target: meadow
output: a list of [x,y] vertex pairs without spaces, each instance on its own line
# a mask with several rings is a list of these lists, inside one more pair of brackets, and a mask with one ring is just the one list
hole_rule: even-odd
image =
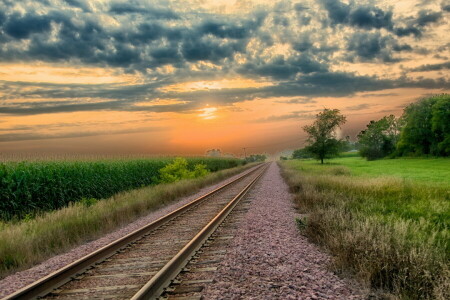
[[[24,161],[6,161],[0,163],[0,220],[7,221],[16,219],[31,218],[40,213],[61,208],[75,202],[82,201],[92,202],[98,199],[108,198],[117,193],[158,183],[160,179],[160,170],[175,159],[171,158],[158,158],[144,159],[124,158],[126,159],[80,160],[46,160]],[[210,158],[187,158],[188,168],[192,168],[196,165],[204,165],[206,170],[212,172],[241,165],[243,161],[236,159]]]
[[297,221],[303,233],[313,241],[327,248],[334,257],[333,266],[337,272],[351,273],[372,287],[397,296],[402,299],[449,299],[450,273],[449,269],[450,207],[450,159],[442,158],[411,158],[368,161],[353,155],[330,160],[324,166],[313,160],[294,160],[282,162],[283,173],[293,192],[300,212],[305,214],[304,218]]
[[59,209],[41,213],[31,218],[27,218],[13,222],[0,222],[0,278],[17,271],[27,268],[55,255],[63,252],[75,246],[99,237],[117,228],[170,203],[180,198],[197,192],[203,187],[213,184],[238,173],[255,165],[253,162],[245,165],[218,171],[196,178],[185,179],[174,182],[147,186],[118,193],[108,198],[95,201],[83,201],[73,202]]

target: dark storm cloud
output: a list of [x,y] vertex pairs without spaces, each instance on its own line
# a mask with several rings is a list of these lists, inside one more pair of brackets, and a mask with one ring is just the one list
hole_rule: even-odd
[[392,46],[392,39],[388,36],[384,36],[377,32],[357,32],[349,38],[347,48],[350,52],[348,59],[351,61],[358,59],[362,61],[370,61],[376,59],[378,59],[384,62],[393,62],[397,60],[392,56],[392,51],[398,52],[408,50],[408,51],[413,50],[406,45],[401,46],[394,43]]
[[[439,22],[443,16],[442,12],[423,9],[419,11],[416,17],[412,17],[402,20],[394,20],[392,10],[384,10],[378,7],[371,5],[360,5],[356,2],[352,2],[345,4],[338,0],[320,0],[320,2],[325,9],[332,24],[341,24],[366,29],[379,29],[384,28],[389,31],[393,32],[399,37],[412,35],[416,37],[421,37],[425,27],[431,24]],[[446,10],[443,4],[441,9]]]
[[282,80],[291,78],[300,73],[305,74],[316,72],[325,72],[329,69],[325,63],[319,62],[312,57],[303,54],[296,57],[291,57],[286,59],[282,56],[278,56],[268,62],[252,62],[242,65],[237,71],[241,74],[248,76],[266,77],[270,77],[276,80]]
[[82,0],[62,0],[71,6],[75,7],[80,8],[85,11],[88,12],[92,11],[91,10],[89,6],[89,4]]
[[409,71],[417,72],[436,71],[447,69],[450,69],[450,61],[448,62],[447,62],[436,64],[428,64],[420,66],[415,68],[409,69]]
[[[6,35],[2,40],[6,38],[10,44],[16,40],[29,39],[29,47],[14,48],[8,47],[0,49],[0,60],[4,61],[19,60],[27,61],[38,60],[49,62],[68,61],[76,59],[86,64],[106,65],[141,71],[167,64],[172,64],[182,67],[184,62],[209,61],[217,63],[225,59],[232,59],[235,53],[245,52],[249,37],[254,36],[265,18],[265,13],[257,12],[236,21],[224,20],[219,19],[202,21],[194,26],[170,26],[157,19],[174,19],[176,14],[168,10],[153,9],[147,8],[143,9],[126,3],[112,5],[112,9],[115,13],[122,12],[128,17],[130,11],[134,8],[138,11],[145,11],[152,16],[149,21],[146,16],[142,18],[137,18],[135,26],[127,26],[123,24],[113,29],[107,27],[96,19],[87,14],[83,18],[75,17],[71,11],[59,11],[49,10],[46,15],[37,15],[30,12],[22,16],[16,13],[7,17],[2,27]],[[51,24],[55,24],[57,28],[56,35],[50,38]]]
[[262,24],[262,23],[266,17],[266,12],[257,12],[253,17],[246,20],[236,22],[211,20],[204,21],[198,28],[197,31],[201,35],[210,34],[220,38],[241,39],[251,37]]
[[[64,4],[58,9],[48,3],[35,10],[22,8],[26,13],[14,11],[14,2],[10,1],[0,4],[0,61],[32,64],[37,62],[62,63],[92,67],[112,67],[120,73],[139,74],[145,83],[132,85],[110,84],[97,85],[0,82],[0,113],[22,115],[83,111],[113,110],[117,111],[182,112],[192,111],[215,99],[217,106],[229,106],[236,102],[277,97],[290,97],[284,103],[306,104],[315,102],[312,97],[339,97],[350,96],[356,93],[404,87],[446,88],[449,84],[444,80],[421,79],[416,81],[407,78],[387,79],[333,71],[343,63],[354,62],[379,62],[392,63],[402,60],[404,51],[418,53],[417,45],[412,42],[408,44],[399,41],[399,35],[425,36],[427,28],[442,21],[443,13],[422,9],[412,17],[394,17],[391,9],[382,9],[374,5],[359,5],[355,0],[347,4],[340,1],[320,0],[322,10],[316,15],[317,4],[307,7],[300,3],[293,5],[287,1],[275,5],[274,11],[255,10],[246,14],[219,14],[193,10],[186,12],[168,7],[165,2],[151,1],[111,2],[105,6],[85,0],[60,0]],[[263,77],[271,81],[272,85],[259,88],[226,89],[179,92],[162,90],[166,85],[188,81],[221,79],[239,75],[259,81]],[[341,30],[346,38],[337,42],[327,32],[331,24],[335,31]],[[156,99],[176,99],[184,102],[168,105],[150,105]],[[418,66],[415,70],[427,70],[448,69],[448,64]],[[271,53],[270,46],[289,45],[282,56]],[[157,68],[165,65],[173,66],[168,74]],[[423,47],[422,55],[435,50]],[[31,99],[37,101],[21,102],[15,99]]]
[[442,17],[442,12],[436,12],[429,10],[420,10],[417,19],[417,25],[422,26],[422,27],[432,23],[435,23],[439,21]]
[[142,14],[158,19],[178,19],[181,17],[176,13],[170,9],[151,7],[143,7],[138,4],[128,3],[112,3],[109,12],[121,15],[133,13]]
[[359,6],[353,3],[351,4],[347,4],[343,3],[338,0],[320,0],[321,4],[324,6],[328,13],[328,15],[333,24],[346,24],[352,26],[368,29],[375,28],[384,28],[391,29],[393,26],[392,15],[393,15],[392,11],[385,11],[375,6]]
[[412,35],[416,37],[421,37],[425,29],[424,28],[434,23],[438,23],[442,18],[443,16],[442,12],[433,11],[429,10],[420,10],[416,17],[411,18],[411,17],[404,20],[405,25],[400,25],[396,27],[393,31],[399,37]]
[[442,1],[441,7],[443,11],[450,12],[450,3],[447,3],[447,4],[443,2]]
[[5,23],[3,29],[5,33],[14,38],[18,39],[22,39],[27,38],[33,33],[37,33],[48,32],[51,28],[50,24],[51,20],[44,16],[35,15],[31,14],[26,14],[22,16],[16,13],[9,16],[7,21]]

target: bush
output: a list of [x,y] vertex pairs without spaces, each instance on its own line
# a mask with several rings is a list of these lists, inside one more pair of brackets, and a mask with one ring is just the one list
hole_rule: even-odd
[[188,168],[188,162],[185,158],[177,157],[172,163],[167,165],[159,171],[160,177],[159,182],[164,183],[169,183],[184,179],[191,179],[204,176],[210,172],[206,169],[206,165],[202,164],[197,164],[194,166],[194,170],[190,171]]

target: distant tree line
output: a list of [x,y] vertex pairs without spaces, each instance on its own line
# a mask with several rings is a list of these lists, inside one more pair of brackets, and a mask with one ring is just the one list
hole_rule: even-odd
[[336,109],[325,109],[317,115],[314,124],[302,127],[308,135],[308,145],[304,148],[295,150],[292,155],[293,159],[310,158],[316,158],[323,163],[324,159],[336,156],[341,152],[358,149],[360,155],[370,160],[374,160],[385,157],[416,156],[430,155],[435,156],[450,156],[450,95],[442,94],[423,99],[409,105],[405,108],[402,116],[398,118],[392,115],[384,117],[377,121],[372,120],[357,136],[357,142],[351,142],[349,138],[343,139],[337,139],[336,131],[347,119]]
[[403,114],[400,118],[396,118],[392,115],[384,117],[377,121],[370,121],[365,130],[361,131],[358,135],[359,150],[361,155],[369,160],[372,160],[388,156],[394,157],[405,156],[421,156],[425,155],[440,156],[450,156],[450,95],[446,94],[442,94],[420,100],[407,106],[404,110]]
[[267,156],[262,154],[253,154],[245,158],[245,161],[250,163],[251,162],[264,162],[266,160]]

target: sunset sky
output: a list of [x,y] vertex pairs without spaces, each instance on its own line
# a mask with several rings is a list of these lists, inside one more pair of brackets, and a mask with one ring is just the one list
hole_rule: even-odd
[[93,0],[0,0],[0,153],[26,152],[89,153],[204,154],[207,149],[218,148],[227,153],[242,154],[242,147],[248,147],[247,153],[274,153],[281,150],[301,148],[306,136],[300,127],[313,122],[315,115],[324,108],[338,108],[348,119],[340,134],[354,137],[370,120],[391,114],[399,116],[407,104],[432,94],[450,93],[450,0],[388,0],[359,1],[327,0],[285,1],[216,0],[212,1],[140,0],[123,1]]

